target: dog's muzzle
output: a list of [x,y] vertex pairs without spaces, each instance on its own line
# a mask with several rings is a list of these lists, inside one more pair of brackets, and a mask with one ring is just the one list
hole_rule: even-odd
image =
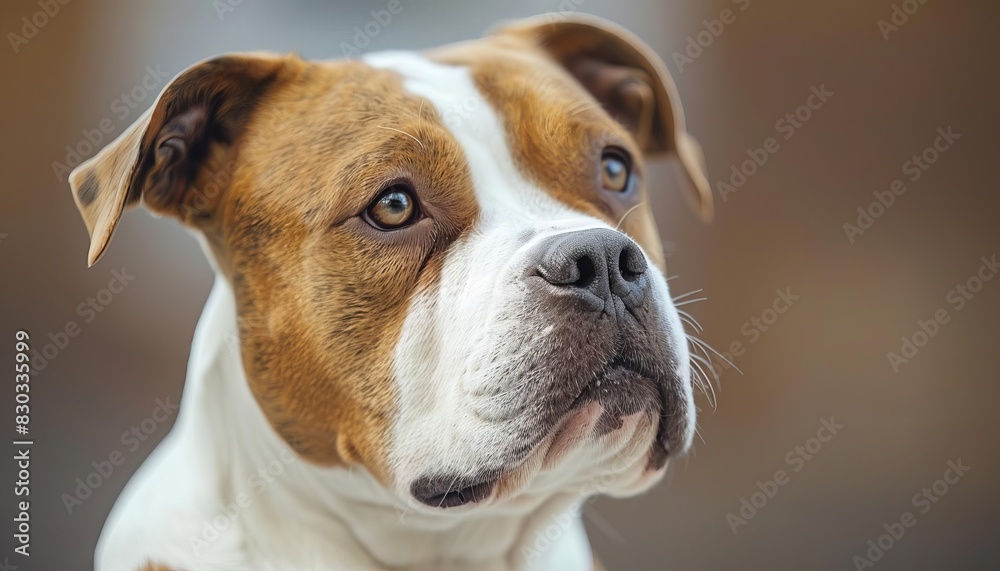
[[[582,328],[572,333],[567,340],[567,353],[570,359],[580,349],[589,348],[596,356],[603,356],[603,362],[593,363],[589,369],[593,374],[588,383],[568,378],[569,385],[577,394],[568,406],[571,411],[595,399],[606,409],[597,426],[598,434],[620,428],[623,417],[646,409],[660,414],[660,444],[664,458],[672,452],[680,454],[683,416],[674,411],[683,382],[663,320],[662,308],[654,307],[651,276],[646,258],[636,243],[622,233],[609,229],[596,228],[553,236],[538,244],[529,258],[536,274],[546,282],[542,287],[546,295],[572,305],[568,312],[582,317]],[[564,366],[574,370],[573,362],[564,362]]]
[[676,337],[680,329],[672,309],[663,278],[654,274],[639,246],[627,236],[609,228],[595,228],[561,233],[543,238],[529,247],[518,262],[516,311],[497,321],[514,324],[515,334],[504,337],[490,348],[494,359],[486,368],[501,374],[472,405],[477,416],[506,428],[505,450],[480,451],[491,465],[477,467],[473,474],[431,473],[414,482],[410,492],[421,502],[432,506],[451,507],[477,502],[489,495],[496,480],[511,468],[519,465],[574,412],[596,401],[601,410],[590,437],[597,438],[623,427],[625,417],[645,413],[657,434],[649,446],[649,468],[660,469],[669,456],[684,453],[688,441],[690,386]]

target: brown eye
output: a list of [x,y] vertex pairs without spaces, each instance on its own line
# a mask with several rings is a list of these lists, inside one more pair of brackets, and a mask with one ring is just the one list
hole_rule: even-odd
[[603,153],[601,166],[602,184],[604,189],[616,192],[625,192],[629,188],[630,173],[628,161],[619,151],[610,150]]
[[380,230],[390,230],[402,227],[415,221],[417,210],[412,191],[406,184],[396,184],[388,188],[379,195],[366,211],[366,219],[374,227]]

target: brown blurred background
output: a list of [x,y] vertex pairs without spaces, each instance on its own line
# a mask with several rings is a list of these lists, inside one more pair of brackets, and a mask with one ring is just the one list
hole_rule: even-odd
[[[701,226],[670,185],[670,165],[654,168],[656,214],[671,255],[674,293],[702,288],[709,300],[685,307],[705,326],[704,338],[721,351],[740,341],[744,352],[733,360],[744,374],[723,368],[717,411],[701,398],[701,436],[693,456],[675,463],[667,482],[639,498],[588,503],[585,518],[596,550],[610,569],[849,569],[903,512],[913,512],[917,523],[873,564],[878,569],[996,569],[1000,558],[997,367],[1000,279],[988,282],[959,309],[946,296],[978,272],[981,258],[1000,254],[998,179],[999,6],[986,0],[854,0],[848,1],[756,0],[510,0],[496,3],[414,0],[362,51],[427,47],[478,35],[499,20],[570,8],[605,16],[635,31],[662,55],[678,84],[690,130],[703,145],[717,201],[716,222]],[[41,8],[35,0],[15,0],[0,7],[2,99],[0,242],[3,361],[12,362],[14,330],[28,328],[38,349],[73,320],[81,330],[33,379],[32,557],[11,555],[14,466],[2,465],[3,556],[22,569],[88,569],[101,526],[122,486],[170,427],[161,425],[131,453],[119,436],[150,415],[160,397],[179,399],[192,334],[213,274],[194,240],[177,225],[136,210],[125,217],[106,257],[86,270],[87,237],[66,185],[52,168],[104,124],[103,146],[139,116],[165,82],[146,68],[172,76],[194,61],[225,51],[265,49],[297,52],[307,58],[336,58],[383,1],[184,0],[168,2],[68,2],[24,43],[12,39]],[[910,179],[903,164],[934,143],[939,127],[961,136],[851,244],[844,229],[896,179]],[[69,516],[61,498],[113,450],[126,449],[125,462]],[[895,373],[887,356],[941,308],[951,319]],[[721,198],[719,184],[771,136],[780,147],[738,190]],[[942,477],[950,460],[972,468],[923,514],[911,498]],[[121,267],[136,278],[99,313],[77,313],[78,305],[98,293]],[[732,524],[742,507],[780,469],[789,479],[744,523]],[[789,122],[775,125],[822,87],[833,94],[786,140]],[[831,416],[844,427],[806,461],[793,458]],[[4,434],[9,434],[14,393],[9,378],[0,394]],[[782,314],[768,312],[781,289],[800,297]],[[894,6],[913,12],[896,30],[880,30],[879,19],[892,23]],[[733,11],[717,37],[704,30],[725,8]],[[750,319],[770,321],[765,332]]]

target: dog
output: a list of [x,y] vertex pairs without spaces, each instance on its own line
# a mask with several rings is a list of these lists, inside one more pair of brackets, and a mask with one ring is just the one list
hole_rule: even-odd
[[598,493],[619,497],[643,493],[661,478],[669,460],[689,450],[696,423],[688,343],[666,282],[664,254],[649,205],[646,157],[676,158],[678,183],[701,218],[713,209],[700,148],[686,130],[679,100],[662,60],[636,36],[609,21],[582,15],[555,14],[506,24],[478,40],[417,52],[380,52],[340,61],[305,61],[294,55],[228,54],[193,65],[172,80],[138,121],[70,175],[71,190],[91,237],[88,264],[103,256],[123,211],[142,202],[151,213],[177,218],[199,238],[218,275],[195,335],[176,425],[128,483],[109,516],[95,553],[99,570],[590,569],[596,564],[578,512],[584,499]]

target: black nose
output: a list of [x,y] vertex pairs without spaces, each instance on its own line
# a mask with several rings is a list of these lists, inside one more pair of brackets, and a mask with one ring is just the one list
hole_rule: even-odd
[[637,245],[628,237],[614,230],[597,228],[556,235],[547,239],[536,247],[536,274],[558,289],[556,293],[573,295],[592,306],[594,310],[606,309],[610,305],[617,308],[619,299],[626,310],[633,310],[644,305],[650,288],[645,257]]

